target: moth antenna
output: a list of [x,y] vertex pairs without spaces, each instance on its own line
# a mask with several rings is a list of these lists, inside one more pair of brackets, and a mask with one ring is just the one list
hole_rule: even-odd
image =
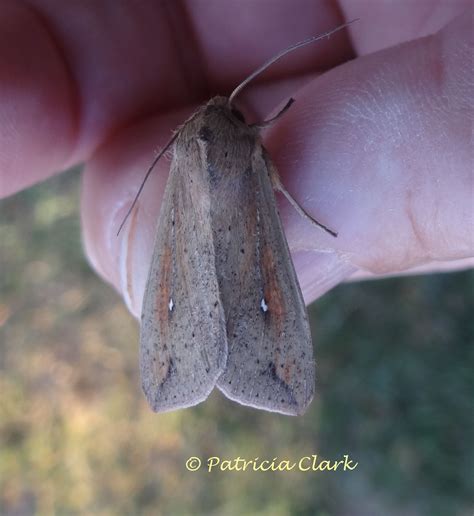
[[295,44],[283,50],[268,60],[239,84],[232,92],[228,100],[229,107],[231,107],[234,99],[241,91],[245,87],[257,76],[267,69],[267,68],[290,52],[324,38],[328,37],[355,22],[359,20],[358,18],[355,19],[340,25],[333,29],[324,33],[312,37]]
[[164,148],[160,151],[153,161],[148,170],[140,186],[132,204],[127,212],[118,230],[117,235],[118,236],[126,222],[137,202],[140,195],[149,176],[159,160],[163,155],[169,148],[178,136],[179,132],[176,132],[167,143]]

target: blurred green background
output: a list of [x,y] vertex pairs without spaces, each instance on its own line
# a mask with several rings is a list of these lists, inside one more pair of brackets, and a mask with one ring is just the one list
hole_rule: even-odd
[[[473,515],[473,356],[473,272],[396,279],[339,286],[310,308],[318,368],[317,395],[305,417],[291,418],[249,409],[228,401],[218,391],[196,408],[157,416],[148,409],[139,387],[137,341],[139,329],[115,292],[96,277],[86,262],[81,247],[78,210],[80,173],[76,169],[0,202],[0,512],[1,516],[94,514],[99,515],[339,515]],[[346,453],[359,464],[353,472],[188,472],[184,465],[189,456],[232,458],[298,459],[311,453],[334,461]]]

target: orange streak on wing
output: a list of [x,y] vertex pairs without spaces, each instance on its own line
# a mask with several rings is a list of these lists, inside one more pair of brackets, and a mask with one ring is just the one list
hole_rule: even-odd
[[[277,278],[277,266],[275,262],[273,251],[269,245],[265,245],[262,254],[262,268],[264,279],[264,297],[269,310],[269,315],[273,320],[277,335],[280,336],[284,328],[284,319],[287,314],[285,295],[281,288]],[[274,356],[275,374],[287,385],[291,385],[296,372],[296,365],[292,357],[287,356],[286,352],[276,347]]]
[[292,378],[294,376],[295,366],[294,364],[286,362],[284,365],[283,370],[283,379],[286,384],[289,385]]
[[172,252],[170,247],[165,247],[160,258],[159,276],[157,283],[158,287],[156,292],[155,311],[157,317],[162,327],[167,326],[169,315],[169,304],[171,296],[172,256]]
[[170,315],[169,304],[171,297],[172,263],[172,252],[170,247],[165,247],[160,258],[159,277],[157,283],[157,287],[155,302],[155,312],[158,322],[160,346],[156,351],[156,356],[154,359],[154,369],[156,377],[163,383],[168,376],[171,361],[168,338],[169,332],[169,319]]
[[284,294],[281,290],[277,275],[277,268],[272,249],[268,244],[263,247],[262,258],[262,268],[264,283],[264,295],[265,301],[268,306],[269,316],[273,318],[276,325],[278,334],[280,333],[283,327],[283,319],[287,312]]

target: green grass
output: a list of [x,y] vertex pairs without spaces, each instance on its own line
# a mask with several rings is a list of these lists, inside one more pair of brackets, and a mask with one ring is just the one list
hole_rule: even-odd
[[[128,314],[117,294],[90,271],[81,250],[78,210],[79,173],[70,172],[0,203],[0,515],[159,515],[180,514],[253,515],[472,515],[474,493],[472,478],[474,424],[473,419],[473,272],[396,279],[339,286],[310,308],[317,361],[318,393],[305,417],[291,418],[241,407],[216,392],[197,408],[161,415],[150,413],[138,385],[137,324]],[[255,458],[296,460],[311,453],[334,460],[348,453],[359,465],[353,472],[188,472],[185,467],[187,457]]]

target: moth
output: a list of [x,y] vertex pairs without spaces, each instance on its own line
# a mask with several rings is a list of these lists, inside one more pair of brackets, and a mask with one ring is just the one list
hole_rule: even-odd
[[260,129],[280,117],[292,103],[292,98],[277,116],[260,124],[247,124],[242,114],[234,105],[235,97],[247,83],[286,53],[331,34],[349,24],[345,24],[331,31],[296,44],[269,60],[240,84],[228,98],[217,96],[200,108],[179,128],[151,166],[127,215],[131,212],[143,186],[154,165],[167,148],[172,148],[172,162],[159,217],[154,248],[142,306],[140,337],[140,365],[143,390],[152,409],[159,412],[192,406],[205,400],[216,385],[229,398],[245,405],[289,415],[302,415],[312,399],[315,387],[315,364],[308,316],[276,205],[274,189],[281,191],[301,214],[332,235],[336,233],[314,219],[302,209],[281,184],[276,170],[260,139]]

